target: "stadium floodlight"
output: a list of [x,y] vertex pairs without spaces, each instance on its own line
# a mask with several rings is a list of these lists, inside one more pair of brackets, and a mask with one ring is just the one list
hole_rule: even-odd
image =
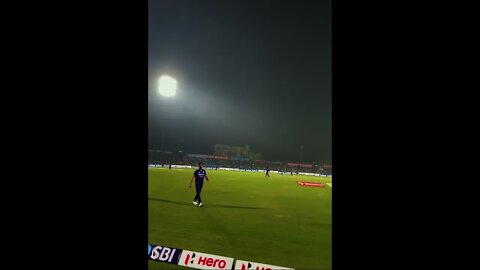
[[175,95],[177,86],[177,81],[173,78],[169,76],[165,75],[162,75],[159,80],[159,93],[163,96],[167,97],[171,97]]

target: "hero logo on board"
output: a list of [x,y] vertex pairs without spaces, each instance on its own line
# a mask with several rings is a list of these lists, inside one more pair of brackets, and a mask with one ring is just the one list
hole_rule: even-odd
[[183,250],[182,254],[178,263],[178,265],[199,269],[216,269],[214,270],[223,269],[232,269],[234,259],[232,258],[215,255],[197,252],[193,251]]

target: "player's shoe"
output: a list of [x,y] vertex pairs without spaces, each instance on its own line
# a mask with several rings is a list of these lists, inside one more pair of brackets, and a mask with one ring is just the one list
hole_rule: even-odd
[[197,206],[202,207],[203,205],[203,203],[199,203],[199,205]]
[[194,206],[195,205],[197,205],[199,204],[195,201],[193,201]]

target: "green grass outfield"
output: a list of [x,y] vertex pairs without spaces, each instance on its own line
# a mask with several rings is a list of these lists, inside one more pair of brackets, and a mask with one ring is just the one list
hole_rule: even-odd
[[[197,207],[192,204],[195,193],[194,182],[189,190],[188,185],[195,168],[187,169],[149,168],[149,189],[148,193],[149,217],[148,239],[150,244],[155,244],[224,256],[250,261],[299,269],[331,269],[332,202],[331,198],[332,188],[327,185],[323,188],[298,186],[295,181],[306,181],[326,183],[331,182],[331,178],[311,176],[271,174],[271,178],[265,178],[264,173],[256,172],[222,171],[206,170],[210,181],[205,181],[201,195],[204,207]],[[149,269],[187,269],[185,267],[149,260]]]

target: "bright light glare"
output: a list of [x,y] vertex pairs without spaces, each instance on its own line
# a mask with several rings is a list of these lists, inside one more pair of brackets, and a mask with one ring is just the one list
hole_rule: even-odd
[[170,97],[175,95],[177,86],[177,81],[173,78],[169,76],[163,75],[165,76],[161,76],[159,80],[159,91],[162,96],[165,96]]

